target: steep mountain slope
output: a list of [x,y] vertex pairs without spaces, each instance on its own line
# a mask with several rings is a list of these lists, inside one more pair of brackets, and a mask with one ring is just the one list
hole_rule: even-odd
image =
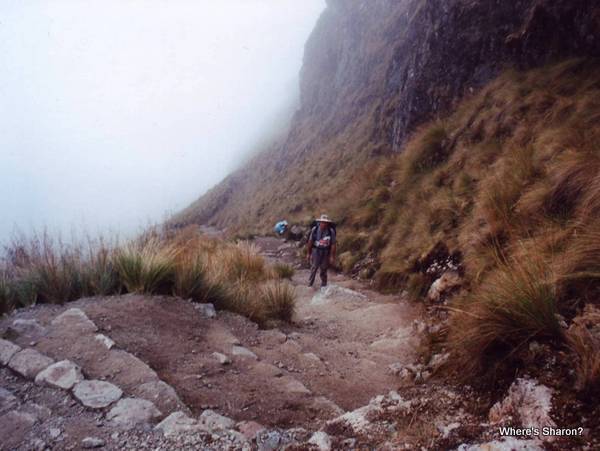
[[280,217],[304,219],[332,206],[331,200],[344,191],[356,168],[375,157],[402,151],[404,144],[417,125],[446,114],[456,105],[457,100],[475,91],[507,67],[528,68],[573,56],[600,55],[600,13],[592,1],[557,2],[540,0],[503,1],[380,0],[330,1],[306,45],[301,78],[301,106],[294,117],[286,140],[254,158],[248,165],[233,174],[175,218],[176,223],[201,222],[245,230],[265,228]]

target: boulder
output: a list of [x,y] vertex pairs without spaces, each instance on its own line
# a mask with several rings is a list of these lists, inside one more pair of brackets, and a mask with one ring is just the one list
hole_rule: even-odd
[[55,361],[33,349],[24,349],[13,355],[8,364],[9,368],[20,374],[20,375],[29,379],[34,379],[39,372],[51,365]]
[[133,427],[139,424],[143,424],[150,423],[158,419],[161,415],[161,413],[152,402],[144,399],[134,398],[126,398],[118,401],[116,405],[107,413],[106,418],[113,423],[119,425],[129,427]]
[[193,433],[207,430],[206,426],[201,423],[197,420],[189,417],[182,411],[172,413],[168,416],[157,425],[155,429],[160,431],[167,437],[189,433]]
[[550,411],[552,407],[552,390],[546,386],[538,384],[536,380],[525,378],[518,378],[510,387],[505,398],[501,401],[493,405],[489,413],[489,419],[491,423],[498,423],[509,418],[514,422],[526,428],[557,427],[550,415]]
[[81,444],[82,448],[87,449],[100,448],[105,446],[105,442],[103,439],[95,437],[87,437],[82,440]]
[[136,396],[152,402],[160,410],[164,412],[170,412],[181,409],[185,407],[183,403],[177,394],[173,387],[161,380],[144,383],[136,388],[135,391]]
[[231,363],[231,359],[226,355],[218,352],[213,352],[212,355],[221,365],[227,365]]
[[198,303],[194,305],[194,308],[200,312],[204,317],[209,318],[211,319],[216,317],[217,315],[214,305],[211,303]]
[[7,331],[7,335],[13,337],[19,337],[38,338],[46,334],[46,329],[38,323],[38,321],[34,319],[15,319],[12,324]]
[[100,409],[106,407],[120,399],[123,393],[121,389],[114,385],[108,382],[97,380],[85,380],[75,385],[73,391],[73,395],[85,406],[94,409]]
[[233,345],[235,346],[232,346],[231,354],[238,357],[249,358],[256,360],[258,359],[258,357],[255,353],[248,349],[242,346],[237,345]]
[[111,349],[115,346],[115,342],[110,338],[105,335],[101,334],[96,334],[94,338],[98,341],[108,349],[110,350]]
[[69,390],[77,383],[84,380],[80,367],[74,363],[68,360],[64,360],[54,363],[39,373],[38,373],[34,381],[39,384],[46,384],[58,388]]
[[233,429],[235,426],[235,421],[230,418],[223,416],[212,410],[208,409],[208,410],[203,411],[200,417],[200,421],[210,430],[218,430]]
[[310,394],[311,392],[307,387],[295,378],[287,377],[282,377],[281,380],[283,384],[283,389],[285,392],[293,394],[306,395]]
[[21,348],[15,344],[8,340],[0,339],[0,364],[7,365],[10,360],[17,352],[21,350]]
[[330,451],[332,447],[332,442],[330,436],[326,432],[320,431],[316,431],[311,437],[308,442],[308,443],[317,447],[321,451]]

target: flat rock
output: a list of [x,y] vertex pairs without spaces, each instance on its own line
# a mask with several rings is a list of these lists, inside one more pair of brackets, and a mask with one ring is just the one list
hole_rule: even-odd
[[217,315],[214,305],[211,303],[198,303],[194,305],[194,308],[199,311],[202,315],[203,316],[207,318],[215,318]]
[[120,399],[123,393],[121,389],[114,385],[108,382],[96,380],[85,380],[75,385],[73,392],[74,396],[85,406],[90,408],[97,409],[103,408]]
[[84,379],[80,367],[74,363],[68,360],[64,360],[55,363],[40,372],[35,378],[35,382],[39,384],[44,384],[63,389],[70,390],[76,383],[80,382]]
[[251,358],[257,361],[258,357],[255,353],[248,349],[242,346],[237,345],[233,345],[231,351],[232,355],[239,357],[247,358]]
[[130,427],[140,424],[150,423],[158,419],[162,415],[161,413],[152,402],[144,399],[134,398],[127,398],[119,400],[116,405],[107,413],[106,418],[113,423]]
[[110,338],[105,335],[101,334],[96,334],[94,338],[98,341],[109,350],[113,348],[115,346],[115,342]]
[[221,365],[227,365],[231,363],[231,359],[226,355],[222,353],[218,352],[213,352],[212,355]]
[[180,410],[185,407],[184,403],[180,399],[173,387],[161,380],[144,383],[134,390],[136,396],[152,402],[157,408],[163,412],[171,412],[175,410]]
[[97,331],[97,327],[87,316],[81,309],[75,308],[70,308],[52,320],[51,325],[56,328],[64,328],[75,329],[83,333],[93,333]]
[[283,388],[286,392],[294,394],[311,394],[310,390],[306,386],[296,379],[289,377],[282,378],[283,384]]
[[38,321],[34,319],[15,319],[12,324],[8,328],[7,335],[13,337],[20,337],[37,338],[46,334],[46,329],[38,323]]
[[17,398],[10,391],[0,387],[0,415],[1,415],[15,408],[17,404]]
[[207,431],[207,427],[197,420],[190,417],[181,411],[172,413],[168,416],[157,425],[154,429],[161,431],[166,437],[190,433],[194,433],[203,431]]
[[235,421],[230,418],[221,415],[214,411],[209,409],[202,412],[200,420],[208,429],[213,430],[218,430],[233,429],[235,425]]
[[364,302],[368,300],[367,296],[354,290],[342,287],[334,284],[331,284],[326,287],[320,289],[318,293],[311,298],[311,305],[322,305],[337,301],[350,302]]
[[87,437],[82,440],[81,444],[82,448],[86,449],[90,449],[103,447],[105,446],[105,442],[103,439],[95,437]]
[[17,352],[21,350],[21,348],[15,344],[8,340],[0,339],[0,363],[3,365],[7,365],[10,360]]
[[33,349],[24,349],[13,355],[8,364],[9,368],[10,368],[22,376],[33,380],[39,372],[51,365],[55,361]]

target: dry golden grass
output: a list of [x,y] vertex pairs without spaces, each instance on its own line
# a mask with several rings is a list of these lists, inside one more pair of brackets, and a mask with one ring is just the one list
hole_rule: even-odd
[[295,301],[293,290],[278,278],[293,276],[293,268],[282,266],[275,268],[268,267],[255,246],[246,242],[236,244],[207,238],[194,228],[187,228],[179,231],[150,229],[137,239],[121,246],[101,240],[67,246],[44,235],[16,240],[8,248],[0,272],[0,310],[7,312],[16,306],[47,302],[64,303],[84,296],[117,294],[123,291],[148,294],[171,294],[198,302],[213,302],[217,308],[237,312],[263,325],[272,320],[290,321]]
[[457,357],[455,362],[465,375],[481,374],[490,360],[503,359],[532,340],[562,339],[563,333],[558,318],[559,308],[552,265],[541,256],[527,252],[518,258],[498,259],[497,266],[479,285],[459,299],[451,309],[453,315],[450,326],[449,345]]

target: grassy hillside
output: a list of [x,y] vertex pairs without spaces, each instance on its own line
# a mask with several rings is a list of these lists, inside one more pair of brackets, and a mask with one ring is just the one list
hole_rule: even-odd
[[[461,359],[455,360],[473,373],[488,369],[488,362],[504,361],[493,357],[509,355],[533,340],[549,340],[560,345],[579,343],[579,354],[589,353],[590,347],[569,336],[561,321],[576,319],[586,304],[594,304],[600,287],[600,147],[600,62],[593,59],[575,59],[529,71],[509,70],[459,105],[451,115],[424,125],[410,138],[401,153],[368,158],[371,149],[355,153],[365,157],[347,161],[335,150],[347,146],[366,146],[368,117],[351,125],[322,153],[335,155],[324,162],[310,159],[278,168],[269,152],[256,158],[253,163],[200,202],[214,202],[214,211],[206,217],[221,225],[235,224],[238,232],[268,231],[277,217],[300,222],[324,210],[340,222],[340,262],[344,270],[374,281],[381,290],[406,291],[415,299],[423,300],[432,282],[450,268],[460,273],[462,289],[449,308],[454,316],[446,339]],[[223,189],[235,190],[239,177],[253,179],[238,186],[253,187],[240,202],[218,209],[225,196]],[[600,370],[591,363],[593,376],[583,378],[600,378]],[[193,214],[194,206],[183,214]]]
[[[381,290],[407,289],[414,298],[422,299],[435,278],[453,264],[464,277],[463,289],[450,308],[453,314],[448,340],[460,357],[460,366],[475,373],[487,368],[487,363],[528,344],[531,340],[548,340],[559,343],[574,343],[564,325],[580,314],[586,305],[595,305],[600,287],[600,126],[600,67],[597,61],[572,60],[526,72],[508,71],[471,98],[464,101],[451,116],[422,127],[409,142],[401,155],[372,162],[356,173],[331,212],[342,221],[341,234],[342,261],[346,270],[361,269],[364,276],[373,276]],[[579,353],[598,355],[593,341],[579,347]],[[592,364],[594,376],[585,376],[600,382],[600,368]]]

